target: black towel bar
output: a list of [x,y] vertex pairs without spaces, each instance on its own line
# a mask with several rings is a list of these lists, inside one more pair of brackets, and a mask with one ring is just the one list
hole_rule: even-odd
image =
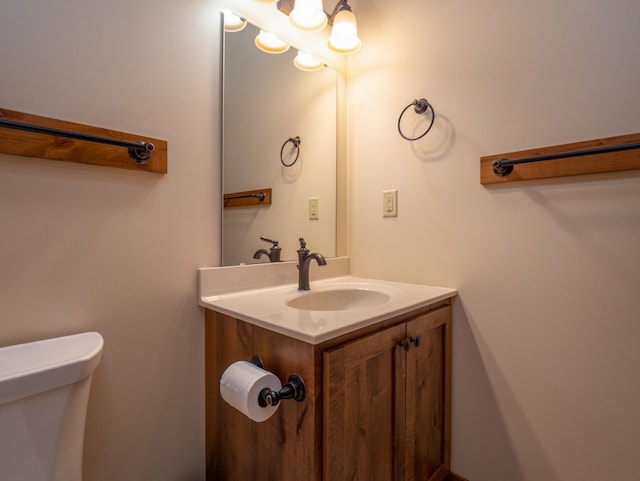
[[134,162],[138,164],[147,164],[151,159],[155,146],[151,143],[141,141],[133,142],[95,136],[76,132],[72,132],[53,128],[38,126],[4,119],[0,119],[0,126],[13,129],[62,137],[105,144],[113,145],[128,148],[129,155]]
[[496,176],[506,177],[513,171],[514,165],[567,158],[622,151],[631,150],[640,148],[640,142],[626,144],[601,147],[570,152],[543,155],[514,160],[504,159],[498,159],[493,162],[493,170]]

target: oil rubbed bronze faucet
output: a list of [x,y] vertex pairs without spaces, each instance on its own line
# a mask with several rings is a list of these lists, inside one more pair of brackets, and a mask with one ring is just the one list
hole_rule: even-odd
[[266,242],[272,243],[272,247],[268,251],[265,249],[260,249],[255,252],[253,256],[254,259],[259,259],[263,255],[267,256],[270,262],[280,262],[281,250],[278,244],[278,240],[274,240],[261,236],[260,239]]
[[326,266],[326,261],[324,256],[318,253],[310,253],[310,249],[306,248],[306,243],[303,237],[299,237],[300,249],[297,250],[298,256],[299,283],[298,290],[309,290],[309,271],[311,260],[315,260],[319,266]]

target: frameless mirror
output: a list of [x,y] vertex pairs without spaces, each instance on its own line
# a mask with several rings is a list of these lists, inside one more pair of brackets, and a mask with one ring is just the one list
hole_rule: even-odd
[[[271,189],[270,200],[256,205],[233,207],[231,202],[223,202],[222,227],[222,265],[234,265],[242,263],[270,262],[265,254],[256,260],[253,255],[261,249],[269,250],[271,244],[261,240],[260,236],[279,241],[282,261],[297,259],[298,237],[304,237],[310,249],[329,257],[336,256],[336,141],[337,73],[327,66],[315,71],[302,71],[295,66],[293,61],[298,51],[293,47],[283,54],[268,54],[258,49],[254,41],[260,30],[249,23],[242,31],[224,33],[222,121],[222,189],[226,197]],[[300,138],[299,148],[291,139]]]

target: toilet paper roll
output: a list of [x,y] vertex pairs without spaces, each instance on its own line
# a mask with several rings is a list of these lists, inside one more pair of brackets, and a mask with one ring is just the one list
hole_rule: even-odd
[[271,406],[261,407],[258,402],[259,393],[266,387],[278,392],[282,387],[279,378],[272,373],[246,361],[237,361],[229,366],[222,375],[220,381],[220,392],[224,400],[230,405],[251,419],[257,422],[265,421],[274,414],[278,406]]

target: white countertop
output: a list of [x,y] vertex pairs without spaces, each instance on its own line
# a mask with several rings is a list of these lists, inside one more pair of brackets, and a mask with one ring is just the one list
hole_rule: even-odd
[[[296,263],[281,263],[198,269],[199,286],[198,302],[201,306],[312,344],[317,344],[351,331],[437,302],[457,295],[455,289],[356,277],[344,274],[348,269],[348,258],[328,259],[330,268],[323,272],[324,267],[312,266],[313,274],[335,275],[310,282],[311,291],[298,291]],[[351,289],[374,290],[385,294],[390,298],[383,304],[347,310],[327,311],[306,310],[289,307],[286,303],[293,298],[323,291],[337,289]]]

